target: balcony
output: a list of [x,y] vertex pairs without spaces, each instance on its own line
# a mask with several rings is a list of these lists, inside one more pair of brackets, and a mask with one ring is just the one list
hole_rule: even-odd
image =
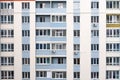
[[47,64],[49,65],[45,64],[47,65],[42,64],[40,65],[36,65],[36,69],[52,69],[50,70],[54,69],[52,70],[57,69],[66,69],[66,64]]
[[120,15],[118,14],[107,14],[106,17],[106,27],[113,27],[111,28],[115,27],[118,27],[119,29],[120,25]]
[[36,37],[36,41],[66,41],[66,37],[56,37],[44,36],[38,36],[40,37]]
[[53,55],[51,56],[64,55],[65,57],[66,53],[66,50],[36,50],[36,55]]
[[41,14],[45,13],[49,13],[47,14],[54,13],[65,13],[66,11],[66,1],[36,1],[36,13],[43,13]]
[[66,8],[59,8],[61,9],[55,8],[37,8],[36,10],[36,14],[41,14],[48,13],[46,14],[55,13],[66,13]]

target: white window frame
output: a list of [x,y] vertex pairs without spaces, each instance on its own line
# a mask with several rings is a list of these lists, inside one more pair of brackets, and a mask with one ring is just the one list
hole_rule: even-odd
[[106,43],[106,51],[120,51],[120,43]]
[[29,37],[30,35],[30,30],[22,30],[22,37]]
[[74,37],[80,37],[80,30],[74,30]]
[[91,30],[91,37],[99,37],[99,30]]
[[99,58],[91,58],[91,65],[99,65]]
[[36,77],[39,78],[46,78],[47,76],[47,71],[36,71]]
[[106,57],[106,65],[120,65],[120,57]]
[[8,44],[4,43],[1,43],[1,51],[4,52],[13,52],[14,50],[14,44],[12,43],[6,43]]
[[99,7],[99,2],[95,1],[93,2],[91,2],[91,8],[94,9],[98,9]]
[[99,23],[99,16],[91,16],[91,23]]
[[80,72],[74,72],[74,79],[79,79],[80,77]]
[[[66,77],[65,73],[66,75],[66,72],[59,71],[61,72],[52,72],[52,78],[59,79],[65,79]],[[54,77],[53,78],[53,76],[54,76]]]
[[22,51],[30,51],[30,44],[22,44]]
[[50,36],[51,32],[51,30],[49,29],[36,29],[36,35],[37,37],[40,36],[44,36],[42,37],[46,36]]
[[2,57],[0,58],[1,60],[1,65],[5,66],[10,65],[14,65],[14,57]]
[[14,9],[14,2],[1,2],[0,5],[0,9]]
[[14,15],[0,15],[0,17],[1,21],[0,19],[1,24],[13,24],[14,22]]
[[64,43],[52,43],[52,50],[65,50],[66,48],[66,44]]
[[60,29],[53,29],[52,32],[52,36],[57,37],[62,37],[66,36],[66,30],[62,29],[58,30]]
[[91,79],[98,79],[99,77],[99,72],[91,72]]
[[74,58],[74,65],[79,65],[80,63],[80,58]]
[[43,65],[51,64],[51,61],[50,57],[36,57],[36,64],[41,65],[42,65],[45,64]]
[[36,50],[50,50],[51,45],[49,44],[51,43],[36,43]]
[[22,2],[22,9],[30,9],[30,3],[28,2]]
[[30,23],[30,16],[22,16],[22,23]]
[[52,22],[66,22],[66,15],[52,15]]
[[91,51],[99,51],[99,44],[91,44]]
[[118,70],[107,70],[106,73],[106,79],[120,79],[120,75],[119,77],[120,74],[120,71]]
[[75,16],[73,17],[74,19],[74,23],[80,23],[80,16]]
[[120,37],[120,29],[107,29],[106,32],[106,37]]
[[3,70],[5,71],[1,71],[1,79],[14,79],[14,71],[10,70],[12,71]]
[[22,58],[22,64],[25,65],[29,65],[30,63],[30,58]]
[[25,79],[30,79],[30,72],[22,72],[22,78]]

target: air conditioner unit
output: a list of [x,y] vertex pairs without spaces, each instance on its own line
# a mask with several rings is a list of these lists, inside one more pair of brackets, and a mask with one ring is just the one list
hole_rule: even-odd
[[55,54],[57,52],[54,50],[52,50],[52,53]]
[[93,27],[97,27],[97,25],[95,24],[93,24]]

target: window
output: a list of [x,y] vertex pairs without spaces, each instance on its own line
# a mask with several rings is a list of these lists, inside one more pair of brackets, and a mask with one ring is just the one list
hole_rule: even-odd
[[91,30],[91,36],[94,37],[98,37],[99,35],[99,30]]
[[30,21],[30,17],[28,16],[22,16],[22,23],[29,23]]
[[99,77],[99,72],[91,72],[91,78],[94,79],[98,79]]
[[50,36],[50,29],[36,29],[36,36]]
[[99,64],[99,58],[91,58],[91,63],[92,65],[96,65]]
[[58,37],[62,36],[66,36],[66,30],[52,30],[52,36]]
[[99,23],[99,16],[91,16],[91,23]]
[[53,57],[52,60],[52,64],[66,64],[66,58],[64,57]]
[[31,78],[30,77],[30,72],[22,72],[22,78],[27,79]]
[[74,30],[74,37],[80,37],[80,30]]
[[120,23],[120,15],[114,15],[110,14],[112,15],[106,15],[106,22],[109,23]]
[[91,51],[98,51],[99,49],[99,44],[91,44]]
[[0,15],[0,23],[3,24],[13,24],[14,22],[14,16],[12,15]]
[[64,6],[64,4],[62,3],[58,3],[58,8],[63,8]]
[[52,43],[52,49],[55,50],[65,50],[66,48],[66,44],[64,43]]
[[1,74],[1,79],[14,79],[14,71],[3,71],[2,69]]
[[78,64],[76,65],[80,64],[80,58],[74,58],[74,64]]
[[64,15],[52,15],[52,22],[66,22],[66,16]]
[[119,79],[120,72],[118,71],[120,70],[107,70],[106,73],[106,79]]
[[78,1],[74,1],[73,4],[73,9],[80,9],[80,2]]
[[64,1],[53,1],[51,5],[53,9],[54,8],[66,8],[66,2]]
[[22,51],[30,51],[30,44],[22,44]]
[[28,2],[22,2],[22,9],[30,9],[30,3]]
[[10,44],[1,43],[1,51],[4,52],[13,52],[14,50],[14,44],[10,43]]
[[106,57],[106,65],[120,65],[120,57]]
[[52,74],[52,78],[61,79],[67,78],[66,77],[66,72],[61,72],[63,71],[58,72],[54,72],[53,70]]
[[47,77],[47,71],[36,71],[36,77],[40,78]]
[[30,30],[22,30],[22,37],[29,37],[30,35]]
[[74,23],[80,23],[80,16],[75,16],[73,17],[74,19]]
[[91,2],[91,8],[94,9],[98,9],[99,7],[99,2]]
[[65,58],[58,58],[58,64],[63,64],[65,60]]
[[14,3],[12,2],[0,2],[0,9],[13,9],[14,7]]
[[23,65],[30,64],[30,58],[22,58],[22,63]]
[[14,37],[14,30],[10,29],[9,30],[3,29],[1,29],[0,32],[1,37]]
[[36,15],[36,22],[50,22],[50,15]]
[[120,1],[119,0],[117,1],[106,1],[106,8],[109,9],[119,9],[120,8],[119,4],[120,6]]
[[8,65],[14,65],[14,57],[2,57],[0,58],[1,60],[1,65],[5,65],[3,66]]
[[36,1],[36,8],[50,8],[50,2],[48,1]]
[[74,44],[74,51],[79,51],[80,49],[80,44]]
[[36,57],[36,64],[50,64],[50,58],[48,57]]
[[107,43],[106,46],[106,51],[120,51],[120,43]]
[[50,43],[36,43],[36,49],[39,50],[49,50],[50,48]]
[[120,29],[107,29],[106,32],[106,37],[120,37]]
[[74,78],[79,79],[80,77],[80,72],[74,72]]

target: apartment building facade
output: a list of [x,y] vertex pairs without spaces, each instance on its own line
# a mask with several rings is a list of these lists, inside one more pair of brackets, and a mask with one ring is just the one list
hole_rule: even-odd
[[120,80],[120,0],[0,0],[0,80]]

